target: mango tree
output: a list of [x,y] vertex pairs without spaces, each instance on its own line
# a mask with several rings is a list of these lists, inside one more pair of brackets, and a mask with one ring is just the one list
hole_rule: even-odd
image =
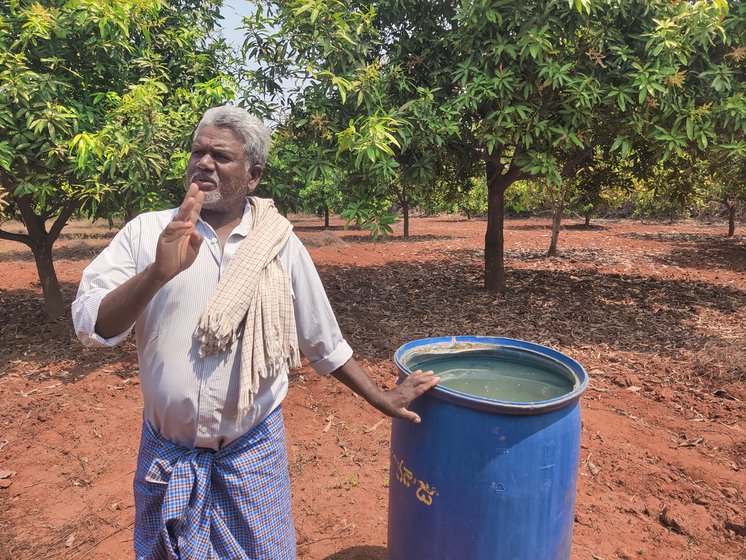
[[155,207],[163,200],[163,186],[181,173],[190,132],[200,111],[231,94],[216,76],[221,45],[211,46],[205,39],[216,24],[219,2],[143,0],[80,0],[72,3],[59,0],[10,0],[0,7],[0,177],[5,206],[0,209],[2,220],[17,219],[25,224],[26,233],[12,233],[0,228],[0,238],[27,244],[34,256],[44,296],[45,310],[49,318],[61,318],[66,312],[53,264],[52,248],[68,220],[76,213],[92,217],[107,216],[123,207]]
[[[383,0],[376,2],[296,0],[274,4],[261,16],[272,23],[260,33],[261,21],[253,21],[246,42],[263,63],[263,77],[272,85],[291,76],[302,85],[296,93],[296,103],[311,116],[322,102],[326,116],[344,113],[327,110],[334,102],[357,114],[353,122],[336,120],[330,127],[341,150],[354,150],[363,158],[378,157],[388,144],[390,156],[406,145],[413,121],[426,132],[415,146],[420,153],[442,148],[466,167],[481,164],[488,188],[488,219],[485,237],[485,287],[492,291],[505,291],[503,221],[505,190],[517,180],[538,176],[559,184],[592,156],[597,146],[607,146],[625,158],[638,143],[657,145],[660,160],[693,147],[704,149],[715,144],[738,149],[746,127],[746,107],[733,53],[740,45],[731,20],[744,17],[741,2],[733,3],[733,15],[724,0],[690,2],[573,0],[569,2],[496,0],[480,1]],[[370,149],[376,127],[385,118],[387,135],[377,136],[383,145]]]
[[634,190],[636,186],[648,176],[651,170],[649,159],[657,156],[653,153],[646,153],[641,150],[636,150],[623,157],[617,152],[611,152],[608,146],[594,148],[593,155],[558,182],[540,180],[542,197],[550,203],[552,218],[552,231],[547,256],[555,256],[558,252],[558,243],[562,220],[567,211],[578,213],[584,216],[586,228],[590,226],[591,215],[603,207],[617,205]]
[[[396,216],[389,210],[394,204],[403,212],[405,237],[409,232],[409,208],[418,202],[437,176],[437,170],[450,155],[440,149],[428,123],[432,106],[403,93],[407,87],[403,70],[395,65],[382,65],[377,58],[368,56],[372,18],[376,13],[366,5],[349,5],[345,2],[263,5],[244,21],[246,29],[244,57],[260,64],[246,72],[245,102],[251,106],[269,110],[269,115],[281,114],[278,130],[290,137],[301,147],[296,171],[301,181],[309,185],[324,175],[342,175],[347,180],[336,183],[342,198],[349,201],[342,215],[350,222],[371,230],[372,238],[388,234]],[[347,72],[351,65],[359,65],[354,72]]]
[[736,220],[737,210],[746,203],[746,149],[737,153],[730,153],[721,158],[711,159],[710,191],[709,192],[710,198],[717,201],[724,206],[728,221],[728,229],[727,234],[729,238],[734,236],[736,228]]
[[713,204],[724,207],[728,225],[727,236],[732,238],[735,233],[737,209],[746,199],[746,150],[735,152],[728,150],[710,149],[707,153],[691,154],[672,159],[669,165],[655,167],[652,174],[644,181],[638,204],[641,210],[650,214],[669,213],[673,219],[681,215],[704,209]]

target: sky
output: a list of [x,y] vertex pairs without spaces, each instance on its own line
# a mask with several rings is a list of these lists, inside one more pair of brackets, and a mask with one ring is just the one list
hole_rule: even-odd
[[243,0],[227,0],[224,4],[221,10],[221,14],[224,18],[221,23],[223,34],[227,41],[237,47],[241,45],[243,38],[243,33],[235,29],[241,25],[241,18],[250,15],[254,10],[254,4]]

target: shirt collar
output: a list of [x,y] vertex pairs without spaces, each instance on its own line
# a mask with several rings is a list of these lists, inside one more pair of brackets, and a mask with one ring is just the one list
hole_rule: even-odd
[[[246,237],[249,234],[253,227],[251,205],[249,202],[247,197],[245,200],[242,218],[239,224],[233,230],[230,235],[238,235],[242,237]],[[201,222],[203,226],[210,230],[212,230],[208,223],[203,220],[200,215],[198,218],[198,223]],[[174,211],[174,216],[178,211],[178,207]]]
[[251,230],[253,225],[252,220],[252,216],[251,205],[248,200],[246,197],[243,214],[241,221],[238,226],[234,229],[231,235],[239,235],[245,237],[249,234]]

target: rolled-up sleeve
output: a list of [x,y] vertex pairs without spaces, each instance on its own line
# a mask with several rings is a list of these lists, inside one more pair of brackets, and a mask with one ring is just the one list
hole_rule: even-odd
[[292,234],[285,249],[288,253],[291,283],[293,292],[295,317],[300,349],[309,360],[310,364],[318,373],[325,374],[331,373],[346,363],[353,356],[353,350],[344,338],[342,334],[318,273],[309,254],[298,238]]
[[100,304],[106,295],[135,275],[137,269],[133,244],[138,228],[135,219],[118,232],[108,247],[87,266],[83,273],[76,297],[71,307],[73,323],[78,338],[87,346],[115,346],[123,341],[129,336],[133,325],[123,332],[113,337],[105,338],[97,334],[95,330]]

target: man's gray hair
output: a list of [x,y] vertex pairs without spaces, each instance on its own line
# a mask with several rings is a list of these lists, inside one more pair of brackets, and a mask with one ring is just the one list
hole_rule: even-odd
[[265,168],[270,142],[271,132],[260,119],[248,113],[245,109],[228,105],[210,108],[205,112],[196,129],[192,139],[196,138],[202,128],[211,125],[230,129],[243,139],[245,152],[247,157],[247,171],[253,165],[258,164]]

